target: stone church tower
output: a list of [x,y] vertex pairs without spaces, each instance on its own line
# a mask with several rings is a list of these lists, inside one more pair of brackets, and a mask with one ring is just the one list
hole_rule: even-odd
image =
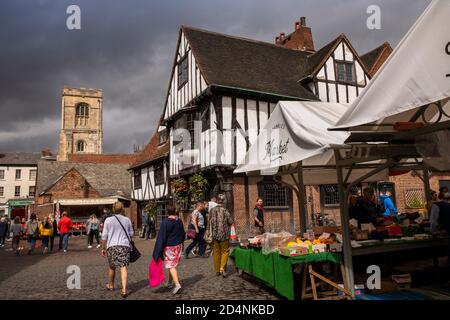
[[68,154],[101,154],[102,150],[103,130],[102,131],[103,93],[101,90],[94,89],[76,88],[64,87],[62,97],[62,117],[59,144],[59,149],[57,159],[59,161],[68,161]]

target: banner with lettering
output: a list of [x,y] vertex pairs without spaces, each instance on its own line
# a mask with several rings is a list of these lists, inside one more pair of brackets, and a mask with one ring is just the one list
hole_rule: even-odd
[[308,159],[308,165],[326,165],[330,160],[330,156],[326,157],[321,156],[333,145],[342,145],[347,138],[349,134],[344,132],[331,132],[326,129],[332,127],[347,109],[348,105],[335,103],[282,101],[278,103],[265,126],[261,131],[257,139],[249,149],[244,160],[234,172],[237,173],[263,170],[263,174],[275,174],[280,166],[291,164]]

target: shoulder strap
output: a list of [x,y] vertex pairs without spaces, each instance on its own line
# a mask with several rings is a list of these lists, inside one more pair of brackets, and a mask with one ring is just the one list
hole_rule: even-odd
[[124,227],[122,223],[121,224],[119,217],[118,219],[117,215],[114,215],[114,216],[117,220],[121,226],[127,237],[130,243],[132,242],[132,241],[129,236],[127,231]]

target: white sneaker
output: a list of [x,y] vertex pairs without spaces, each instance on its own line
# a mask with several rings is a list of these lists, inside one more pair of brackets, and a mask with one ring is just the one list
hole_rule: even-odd
[[89,244],[88,249],[91,249],[93,247],[90,245]]
[[181,285],[176,285],[178,286],[175,286],[172,292],[174,295],[178,293],[181,289]]
[[99,243],[96,248],[97,248],[97,249],[101,247],[101,245]]
[[68,252],[66,251],[68,250],[64,250],[64,253]]

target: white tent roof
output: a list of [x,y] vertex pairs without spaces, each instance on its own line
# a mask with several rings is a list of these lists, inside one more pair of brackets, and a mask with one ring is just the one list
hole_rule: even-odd
[[450,96],[450,0],[434,0],[420,17],[402,40],[389,58],[364,90],[333,128],[337,130],[377,122],[400,120],[394,115],[404,114],[400,121],[409,121],[407,111],[442,100],[445,104]]
[[292,102],[280,101],[274,110],[264,128],[250,148],[241,164],[236,168],[235,173],[265,170],[277,169],[281,166],[290,164],[309,159],[305,165],[326,165],[333,161],[333,152],[327,152],[332,146],[342,145],[350,134],[346,132],[330,132],[326,129],[335,124],[342,115],[347,110],[348,106],[343,104],[316,102]]
[[[266,125],[250,148],[241,164],[235,169],[235,173],[260,171],[267,175],[272,175],[278,172],[279,167],[303,161],[303,168],[304,183],[308,185],[336,183],[337,179],[336,169],[324,167],[336,164],[332,147],[342,146],[350,134],[346,132],[331,132],[326,129],[334,124],[347,109],[348,105],[334,103],[314,102],[292,102],[280,101],[276,107]],[[353,181],[367,173],[371,169],[354,169],[349,177],[348,182]],[[388,170],[384,170],[375,176],[371,177],[368,181],[380,181],[388,178]],[[293,178],[288,174],[282,174],[282,181],[294,186]],[[344,170],[345,175],[348,170]]]

